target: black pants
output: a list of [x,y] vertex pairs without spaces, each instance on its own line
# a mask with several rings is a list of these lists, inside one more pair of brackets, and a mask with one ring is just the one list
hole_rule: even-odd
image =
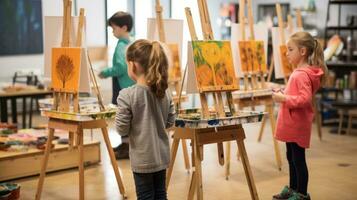
[[[122,89],[119,84],[118,78],[116,77],[112,77],[112,95],[113,93],[112,100],[112,104],[117,105],[117,98],[121,89]],[[122,143],[128,143],[128,136],[122,136],[121,139],[122,139]]]
[[306,164],[305,153],[305,149],[301,147],[296,143],[288,143],[290,142],[286,143],[287,153],[287,158],[289,165],[290,184],[290,188],[298,192],[299,193],[306,195],[307,194],[308,178],[308,169]]
[[112,100],[112,104],[118,105],[117,104],[117,98],[119,94],[119,92],[121,89],[119,85],[119,82],[117,77],[112,77],[112,95],[113,93]]
[[132,173],[134,174],[134,178],[136,190],[137,198],[139,200],[167,200],[167,196],[165,183],[166,179],[166,170],[162,170],[162,171],[151,173]]

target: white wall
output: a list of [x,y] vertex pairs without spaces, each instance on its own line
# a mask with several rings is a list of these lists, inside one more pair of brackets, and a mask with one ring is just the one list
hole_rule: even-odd
[[[105,45],[105,19],[106,21],[105,12],[105,2],[102,0],[77,0],[77,5],[78,11],[82,7],[86,8],[87,23],[87,46]],[[44,61],[43,54],[37,54],[35,55],[27,55],[5,56],[0,56],[0,67],[1,71],[0,76],[0,81],[9,81],[13,75],[16,71],[29,69],[39,73],[43,75],[43,71]],[[43,16],[59,16],[63,15],[62,0],[42,0],[42,10]],[[74,9],[74,4],[71,8]]]

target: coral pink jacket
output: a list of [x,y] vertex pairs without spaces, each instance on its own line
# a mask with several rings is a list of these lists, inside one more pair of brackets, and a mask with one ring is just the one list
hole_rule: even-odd
[[286,100],[282,103],[281,103],[277,121],[277,125],[275,133],[275,139],[285,142],[295,142],[300,146],[307,149],[310,145],[311,131],[312,122],[314,115],[312,104],[312,98],[320,86],[320,79],[323,74],[323,70],[318,67],[309,66],[311,67],[304,67],[294,70],[290,77],[284,93],[286,96]]

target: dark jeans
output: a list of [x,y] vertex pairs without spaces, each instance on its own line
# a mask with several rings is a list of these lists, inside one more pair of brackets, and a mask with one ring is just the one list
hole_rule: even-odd
[[113,93],[112,100],[112,104],[118,105],[117,104],[117,98],[119,94],[119,92],[121,89],[119,85],[119,82],[117,77],[112,77],[112,95]]
[[306,195],[307,194],[308,178],[308,169],[306,164],[305,153],[305,148],[300,147],[297,143],[288,143],[290,142],[286,143],[287,153],[287,158],[289,165],[290,184],[290,188],[298,192],[299,193]]
[[137,198],[139,200],[167,200],[167,196],[165,183],[166,179],[166,170],[162,170],[162,171],[151,173],[137,173],[133,172],[136,190]]
[[[117,77],[112,77],[112,95],[113,93],[112,99],[112,103],[115,105],[117,105],[117,98],[121,89],[120,85],[119,87],[119,82]],[[128,143],[128,138],[127,140],[128,136],[122,136],[121,139],[122,137],[122,142],[124,143]]]

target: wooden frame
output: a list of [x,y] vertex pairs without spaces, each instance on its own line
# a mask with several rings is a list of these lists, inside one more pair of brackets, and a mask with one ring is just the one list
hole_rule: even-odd
[[[78,150],[79,160],[78,164],[79,170],[79,199],[83,200],[85,196],[84,193],[84,181],[83,134],[83,129],[101,129],[111,161],[116,178],[119,190],[125,200],[126,197],[124,185],[120,175],[118,167],[113,150],[110,143],[105,119],[78,121],[71,119],[60,119],[52,117],[49,117],[48,126],[49,130],[47,143],[42,163],[40,175],[35,200],[40,200],[48,161],[50,153],[55,129],[61,129],[69,132],[69,149],[73,149],[73,146],[77,146]],[[74,93],[68,93],[60,91],[54,91],[54,103],[52,112],[69,112],[69,107],[71,100],[73,104],[75,113],[79,113],[78,91],[74,91]],[[62,42],[62,46],[67,47],[69,46],[69,29],[71,26],[71,10],[72,0],[63,0],[64,6],[64,25]],[[95,88],[95,92],[97,96],[101,111],[104,111],[104,107],[93,70],[91,65],[90,75]],[[80,18],[78,28],[78,36],[76,44],[79,48],[81,46],[81,42],[83,27],[84,9],[80,9]],[[78,141],[74,144],[74,137]]]
[[[244,168],[252,199],[258,199],[258,195],[249,163],[244,144],[244,137],[245,139],[244,131],[241,125],[234,125],[230,126],[225,126],[221,127],[197,129],[193,128],[175,128],[174,140],[172,145],[170,166],[168,170],[166,183],[168,189],[179,142],[182,139],[190,139],[192,144],[193,153],[192,158],[192,165],[194,166],[194,170],[192,176],[188,199],[193,199],[196,190],[198,200],[203,200],[202,168],[201,163],[203,159],[203,146],[207,144],[216,143],[218,148],[218,154],[219,162],[222,166],[224,162],[223,142],[227,141],[236,140],[242,156],[242,161]],[[202,29],[205,40],[212,40],[213,36],[208,13],[207,5],[205,0],[198,0]],[[215,102],[215,107],[219,117],[225,117],[224,105],[221,91],[215,91],[213,94]],[[189,28],[192,40],[197,42],[197,37],[194,26],[191,12],[189,8],[185,8]],[[200,95],[202,111],[202,119],[208,119],[209,115],[206,96],[206,92],[202,92]],[[228,106],[232,115],[235,116],[236,114],[233,104],[233,100],[231,92],[227,92],[226,94]],[[188,66],[186,66],[184,76],[186,75]]]

